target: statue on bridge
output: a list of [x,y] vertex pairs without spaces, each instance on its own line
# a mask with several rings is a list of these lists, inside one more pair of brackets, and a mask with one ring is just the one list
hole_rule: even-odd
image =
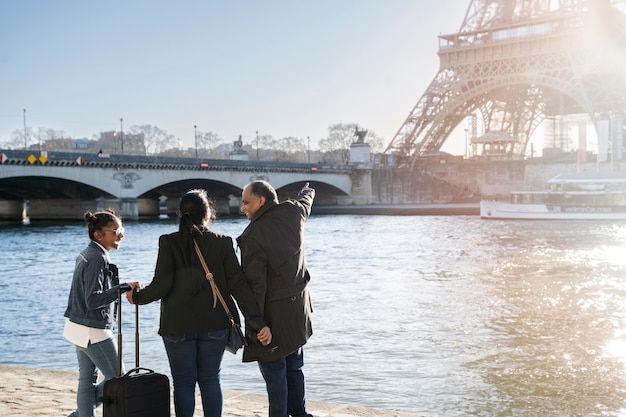
[[241,152],[243,146],[242,135],[239,135],[239,136],[238,140],[233,142],[234,150],[234,152]]
[[368,130],[359,130],[359,128],[357,126],[355,129],[354,136],[358,137],[357,138],[357,141],[354,143],[364,143],[364,139],[367,134]]

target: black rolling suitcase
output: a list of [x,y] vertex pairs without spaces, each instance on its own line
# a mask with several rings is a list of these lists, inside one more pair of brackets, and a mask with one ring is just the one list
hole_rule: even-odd
[[118,299],[118,377],[106,381],[103,392],[103,417],[170,417],[170,384],[167,376],[139,366],[139,307],[135,304],[135,367],[121,376],[122,362],[122,329],[121,308],[122,300],[120,291]]

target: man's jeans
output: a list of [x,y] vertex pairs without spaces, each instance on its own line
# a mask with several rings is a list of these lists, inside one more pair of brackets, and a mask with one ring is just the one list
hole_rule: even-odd
[[195,408],[195,388],[197,382],[199,385],[205,417],[220,417],[222,413],[223,399],[220,381],[220,372],[222,359],[228,336],[228,329],[194,334],[172,335],[163,336],[165,348],[167,353],[173,380],[175,412],[177,417],[193,417]]
[[305,386],[304,375],[302,371],[303,363],[303,349],[299,348],[297,351],[283,358],[269,362],[258,362],[259,367],[264,379],[265,379],[269,402],[269,417],[312,417],[306,412],[305,395]]
[[[100,399],[103,395],[104,382],[118,375],[117,374],[118,361],[116,345],[113,339],[109,339],[93,344],[90,343],[87,348],[76,346],[76,350],[79,367],[79,378],[77,396],[77,400],[78,410],[80,417],[95,417],[95,408],[101,404]],[[99,369],[104,376],[104,380],[97,384],[98,374]]]

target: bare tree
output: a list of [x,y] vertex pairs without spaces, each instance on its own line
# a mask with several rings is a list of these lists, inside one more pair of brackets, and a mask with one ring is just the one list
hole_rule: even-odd
[[12,132],[10,140],[6,143],[8,148],[19,149],[29,149],[31,145],[37,142],[36,135],[31,127],[26,127],[26,131],[23,129],[16,129]]
[[[359,125],[354,123],[337,123],[328,128],[329,133],[328,137],[320,140],[319,145],[320,151],[324,153],[324,158],[327,162],[331,162],[347,164],[349,161],[350,146],[359,140],[357,132],[363,132],[359,127]],[[384,143],[383,139],[369,129],[362,140],[370,145],[372,152],[378,152],[383,149]]]
[[209,131],[209,132],[196,132],[197,142],[199,147],[205,150],[210,150],[215,148],[222,143],[223,143],[223,139],[217,134],[213,132]]
[[359,125],[352,123],[338,123],[328,127],[328,137],[320,140],[319,145],[320,151],[324,152],[324,157],[328,162],[332,162],[346,164],[349,162],[349,153],[350,145],[356,141],[355,132]]
[[51,140],[63,138],[66,136],[65,132],[60,130],[56,130],[52,128],[46,128],[42,127],[38,129],[38,139],[39,139],[43,142],[49,140]]
[[369,144],[371,148],[371,153],[379,153],[384,151],[385,143],[383,138],[377,135],[372,131],[370,129],[365,137],[365,142]]
[[38,128],[36,141],[38,141],[40,149],[49,151],[56,150],[71,151],[75,150],[74,139],[67,136],[64,131],[41,127],[42,128]]
[[307,147],[303,139],[298,138],[294,137],[285,137],[275,141],[276,159],[278,161],[290,161],[297,162],[300,157],[306,153]]
[[262,135],[255,138],[255,148],[256,152],[253,159],[257,159],[257,155],[259,160],[270,160],[275,158],[275,154],[274,151],[276,147],[276,141],[272,135]]
[[12,132],[10,140],[6,142],[5,146],[9,148],[20,149],[31,149],[34,144],[38,148],[48,140],[63,139],[65,132],[43,127],[36,128],[26,127],[26,136],[23,129],[17,129]]
[[178,143],[174,135],[168,133],[167,131],[151,125],[134,125],[129,128],[129,131],[133,134],[143,133],[144,135],[145,145],[147,154],[157,154],[169,149],[177,148]]

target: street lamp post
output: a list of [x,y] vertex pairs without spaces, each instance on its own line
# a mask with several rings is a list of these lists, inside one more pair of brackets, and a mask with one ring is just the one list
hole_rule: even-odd
[[124,144],[123,127],[123,118],[120,118],[120,129],[121,147],[121,154],[124,155]]
[[307,136],[307,160],[309,164],[310,162],[310,138],[311,137]]
[[24,141],[25,145],[24,149],[27,150],[27,137],[26,118],[26,110],[24,107],[23,112],[23,116],[24,134]]
[[197,131],[197,125],[194,125],[194,130],[195,148],[195,158],[198,159],[198,148]]
[[256,132],[256,155],[258,161],[259,159],[259,135],[257,130]]

